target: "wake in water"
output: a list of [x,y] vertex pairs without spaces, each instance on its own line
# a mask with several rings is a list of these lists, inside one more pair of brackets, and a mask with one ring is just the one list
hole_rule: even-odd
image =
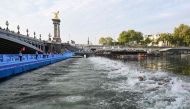
[[190,83],[184,80],[180,76],[172,74],[171,73],[162,71],[163,70],[157,71],[152,71],[144,68],[140,66],[141,65],[137,62],[133,62],[123,63],[119,61],[109,60],[111,59],[93,57],[88,59],[95,65],[94,68],[101,73],[106,74],[107,76],[108,81],[105,82],[102,86],[102,88],[108,91],[114,91],[119,93],[113,96],[112,96],[108,99],[100,101],[99,105],[100,104],[106,107],[111,107],[113,104],[118,106],[115,107],[134,109],[138,108],[141,109],[190,109]]

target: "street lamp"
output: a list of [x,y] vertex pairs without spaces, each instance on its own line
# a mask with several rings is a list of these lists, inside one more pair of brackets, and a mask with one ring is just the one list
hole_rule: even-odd
[[41,34],[38,36],[40,36],[39,40],[41,41]]
[[36,33],[34,31],[34,39],[36,39],[36,35],[35,37]]
[[8,29],[9,23],[7,20],[6,23],[5,23],[7,27],[6,30],[10,30]]
[[19,29],[20,31],[20,26],[19,25],[17,26],[18,32],[16,33],[20,34],[20,33]]
[[49,33],[48,37],[49,35],[49,41],[51,41],[51,34]]
[[27,35],[29,38],[29,31],[30,30],[26,29]]

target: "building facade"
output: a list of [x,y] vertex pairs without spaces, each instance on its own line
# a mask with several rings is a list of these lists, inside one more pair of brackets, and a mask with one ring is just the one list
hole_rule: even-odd
[[160,38],[161,34],[151,34],[147,35],[144,35],[144,39],[149,38],[151,41],[151,43],[147,45],[150,46],[159,46],[157,47],[169,46],[169,44],[166,40],[165,42],[163,41],[159,41],[158,39]]

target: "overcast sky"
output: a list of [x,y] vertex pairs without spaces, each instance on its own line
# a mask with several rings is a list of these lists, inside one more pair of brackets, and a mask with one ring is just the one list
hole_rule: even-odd
[[190,25],[190,0],[0,0],[0,26],[5,28],[5,21],[8,20],[10,24],[10,29],[16,30],[16,26],[19,24],[21,28],[21,32],[26,35],[26,29],[27,27],[32,35],[34,31],[38,34],[42,34],[42,38],[46,40],[48,39],[48,33],[53,34],[53,25],[51,19],[53,14],[52,13],[59,10],[60,11],[61,25],[61,36],[63,43],[71,39],[76,41],[76,43],[87,43],[88,36],[93,44],[97,44],[99,37],[104,36],[110,36],[116,39],[121,31],[130,29],[134,29],[142,32],[145,34],[154,34],[162,32],[172,32],[175,27],[182,23]]

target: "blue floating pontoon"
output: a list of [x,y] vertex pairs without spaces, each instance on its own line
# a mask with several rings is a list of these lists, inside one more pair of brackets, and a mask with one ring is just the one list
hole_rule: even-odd
[[6,78],[11,76],[19,74],[25,72],[35,69],[51,64],[67,59],[72,57],[75,54],[72,52],[68,51],[62,54],[53,54],[45,55],[39,54],[36,60],[36,55],[34,54],[24,54],[22,57],[22,61],[19,60],[19,55],[11,54],[0,54],[0,79]]

